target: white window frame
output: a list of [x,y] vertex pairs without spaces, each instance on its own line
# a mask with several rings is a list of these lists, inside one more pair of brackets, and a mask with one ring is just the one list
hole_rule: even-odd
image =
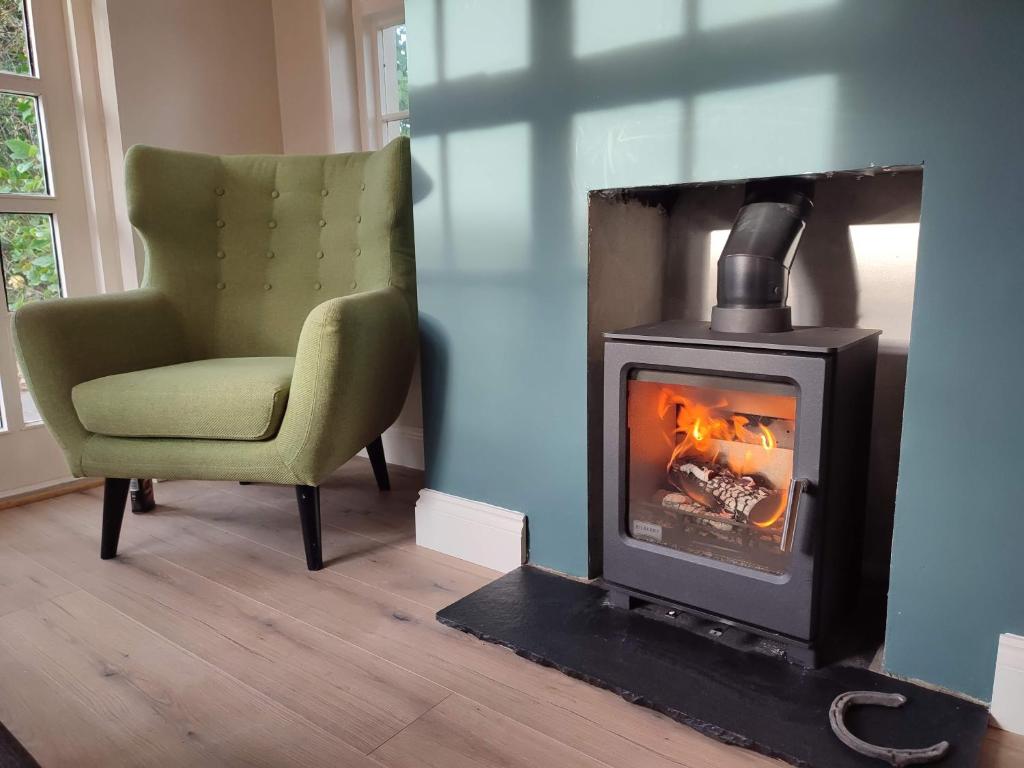
[[389,27],[405,23],[404,4],[399,0],[361,0],[353,3],[353,20],[356,31],[356,56],[362,145],[365,150],[379,149],[385,144],[385,123],[410,118],[408,109],[392,113],[383,113],[383,74],[384,62],[382,44],[382,31]]
[[[82,69],[88,62],[86,28],[78,26],[90,0],[31,0],[27,6],[27,22],[30,32],[35,74],[0,73],[0,91],[30,95],[38,100],[39,126],[48,183],[47,194],[0,194],[0,212],[50,215],[62,297],[92,295],[108,287],[119,287],[122,275],[113,249],[105,256],[98,222],[100,213],[96,196],[96,168],[88,151],[90,144],[89,117],[101,115],[100,104],[84,80],[95,72]],[[23,406],[12,340],[12,314],[5,305],[0,308],[0,397],[3,401],[3,428],[0,432],[0,498],[71,480],[61,449],[40,421],[30,419]]]

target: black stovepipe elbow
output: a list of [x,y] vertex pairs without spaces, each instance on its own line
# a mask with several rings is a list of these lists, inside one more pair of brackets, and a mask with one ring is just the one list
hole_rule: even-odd
[[729,332],[772,332],[792,329],[787,300],[789,273],[806,219],[813,207],[813,183],[803,179],[774,179],[747,183],[744,205],[739,210],[718,263],[717,290],[717,304],[712,313],[712,329]]

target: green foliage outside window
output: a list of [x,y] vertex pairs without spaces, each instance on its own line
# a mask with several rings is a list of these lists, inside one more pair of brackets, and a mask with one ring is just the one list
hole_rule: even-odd
[[30,61],[24,0],[0,0],[0,71],[16,74],[31,74],[31,65]]
[[7,303],[10,312],[29,302],[60,297],[60,280],[54,248],[51,220],[49,214],[0,214],[0,250],[2,257]]
[[[0,213],[0,257],[7,305],[11,312],[29,301],[60,297],[60,279],[55,252],[51,215],[43,213]],[[35,97],[16,93],[0,92],[0,194],[44,195],[48,192],[42,153],[38,103]],[[24,0],[0,0],[0,71],[20,75],[33,75]],[[31,89],[30,81],[26,80],[26,88]]]
[[39,127],[37,103],[34,97],[10,93],[0,93],[0,193],[33,194],[45,194],[47,190],[40,147]]
[[[396,27],[396,68],[398,83],[398,110],[404,111],[409,109],[408,66],[407,45],[407,32],[404,24]],[[402,135],[409,135],[406,131]]]
[[[8,307],[12,311],[29,301],[59,296],[59,278],[54,250],[50,215],[44,214],[24,214],[0,213],[0,248]],[[47,190],[39,142],[38,116],[35,98],[3,92],[0,96],[0,193],[31,194],[45,194]]]

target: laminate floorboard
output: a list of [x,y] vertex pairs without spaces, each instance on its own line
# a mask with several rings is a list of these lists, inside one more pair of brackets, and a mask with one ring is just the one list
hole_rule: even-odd
[[[490,766],[609,766],[613,768],[765,768],[782,763],[713,741],[660,715],[436,623],[434,612],[495,578],[494,572],[415,546],[413,511],[421,475],[393,466],[392,493],[378,494],[368,462],[356,458],[322,488],[325,570],[307,572],[292,487],[180,481],[156,484],[157,511],[125,518],[118,559],[98,560],[101,490],[92,489],[0,512],[0,719],[43,766],[374,766],[378,768]],[[1024,739],[992,730],[985,746],[984,768],[1024,765]]]

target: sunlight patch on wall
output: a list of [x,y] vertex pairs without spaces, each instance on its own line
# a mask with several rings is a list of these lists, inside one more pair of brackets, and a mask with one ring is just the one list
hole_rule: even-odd
[[503,0],[499,2],[487,2],[483,0],[447,0],[443,3],[444,59],[444,79],[448,80],[472,76],[493,75],[525,68],[529,63],[530,31],[529,0]]
[[[444,174],[448,187],[448,198],[440,203],[451,222],[451,258],[459,273],[525,270],[529,265],[529,243],[531,235],[532,166],[530,125],[524,122],[490,128],[450,133],[447,138],[447,155]],[[421,236],[417,230],[417,243]]]
[[705,274],[709,276],[704,285],[704,303],[701,314],[702,317],[710,317],[711,309],[717,302],[717,274],[718,262],[731,230],[726,228],[719,230],[713,230],[708,233],[708,268]]
[[582,113],[574,116],[572,130],[573,152],[573,213],[578,235],[585,235],[587,194],[590,190],[620,187],[678,183],[683,177],[683,161],[682,144],[685,127],[685,109],[679,98],[648,103]]
[[580,58],[610,51],[681,36],[685,31],[685,4],[676,0],[635,0],[629,3],[618,0],[573,0],[573,55]]
[[[408,72],[410,87],[414,88],[436,84],[439,77],[439,59],[438,26],[442,23],[440,14],[431,13],[416,18],[414,27],[415,35],[410,35],[408,43],[409,65]],[[411,17],[414,10],[410,8],[408,13]]]
[[750,24],[792,15],[797,16],[803,13],[812,12],[826,6],[835,5],[838,0],[700,0],[698,11],[698,27],[702,31],[743,24]]
[[831,166],[836,98],[836,76],[824,74],[702,94],[694,98],[693,153],[695,160],[691,176],[695,179],[721,179],[784,175],[825,170]]
[[914,295],[918,248],[919,223],[899,223],[851,225],[849,231],[859,293],[859,326],[864,327],[885,328],[881,341],[883,345],[897,345],[906,348],[910,341],[911,323],[911,307],[906,297]]

